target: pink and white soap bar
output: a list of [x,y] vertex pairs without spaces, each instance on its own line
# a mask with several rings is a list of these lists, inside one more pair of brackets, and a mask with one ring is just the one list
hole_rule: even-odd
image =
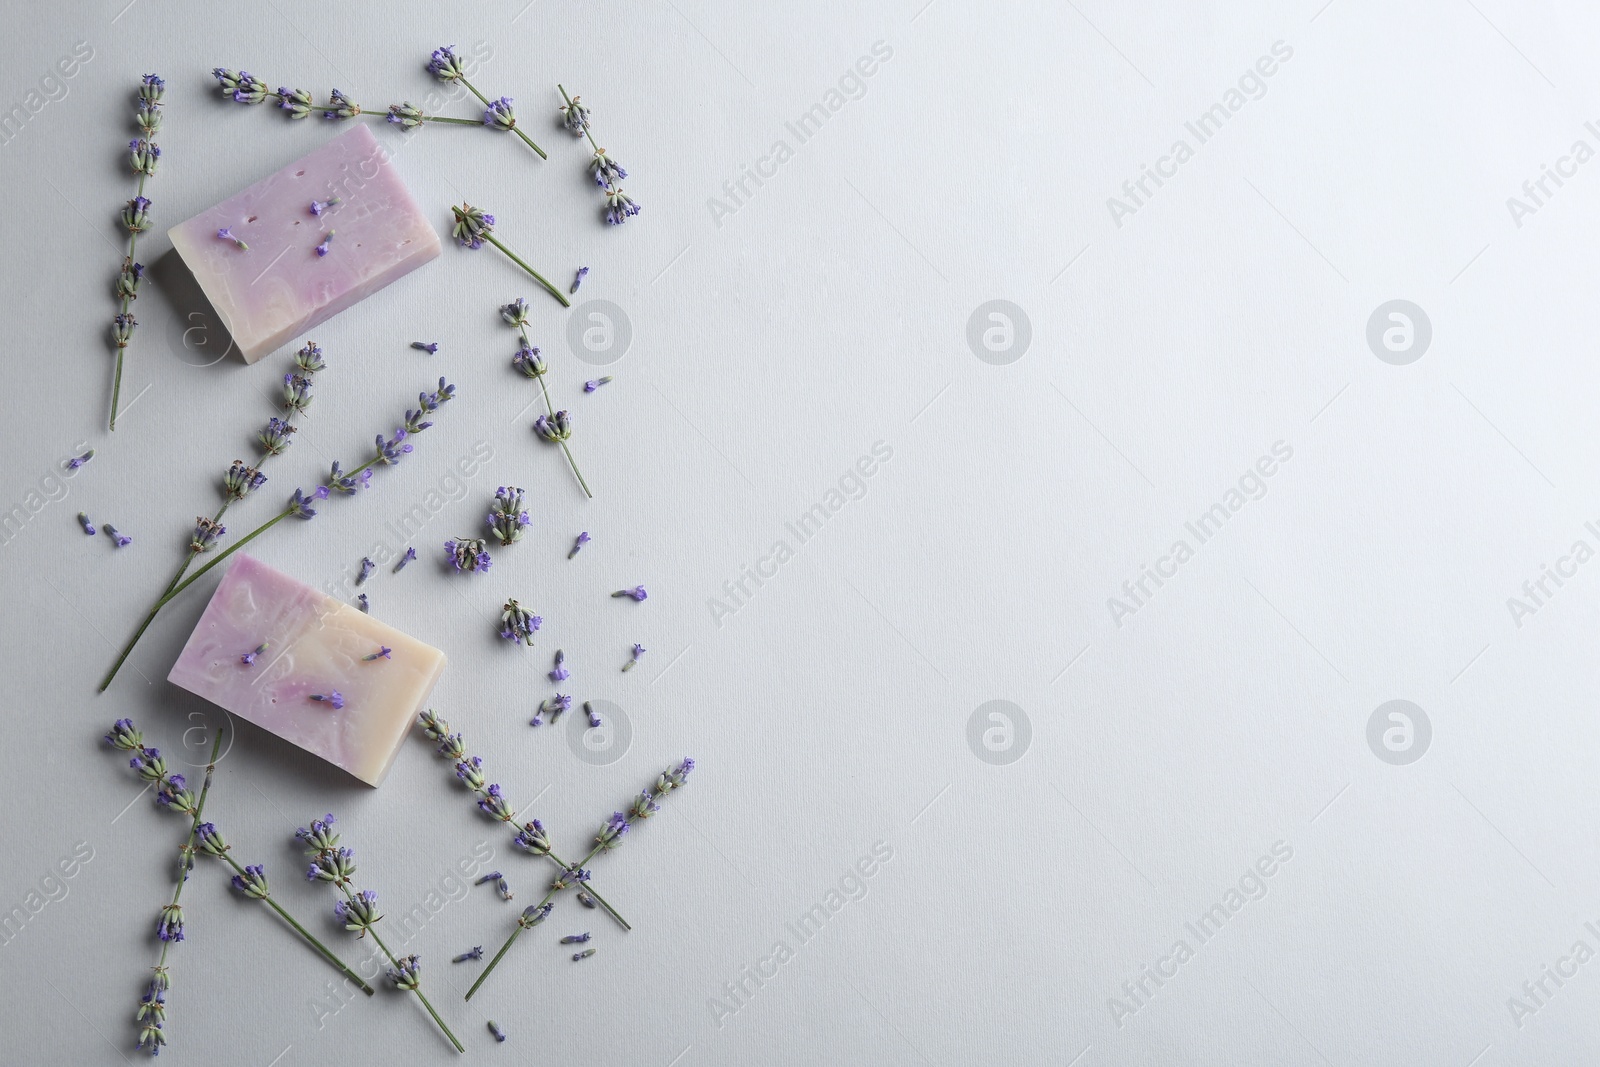
[[[168,231],[173,245],[216,310],[247,363],[252,363],[441,254],[439,237],[425,219],[370,130],[359,123],[305,157]],[[330,205],[313,214],[312,204]],[[226,229],[234,240],[218,237]]]
[[168,680],[330,762],[371,786],[379,786],[446,664],[445,654],[240,552],[230,566],[169,675]]

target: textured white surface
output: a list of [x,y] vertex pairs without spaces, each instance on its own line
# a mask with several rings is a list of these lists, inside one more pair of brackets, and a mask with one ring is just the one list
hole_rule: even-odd
[[[428,93],[428,49],[487,42],[480,87],[514,96],[549,163],[510,138],[467,129],[423,130],[395,163],[441,232],[462,198],[497,213],[506,240],[559,282],[589,264],[583,295],[624,308],[632,340],[608,387],[582,396],[564,314],[493,253],[457,250],[318,331],[331,363],[305,430],[264,491],[275,500],[355,456],[442,372],[462,394],[368,496],[252,546],[264,560],[322,587],[421,520],[422,561],[368,584],[375,614],[447,651],[452,662],[432,701],[569,849],[671,759],[700,759],[693,784],[593,870],[634,933],[566,904],[468,1006],[454,952],[497,941],[536,879],[420,742],[407,744],[381,792],[339,782],[274,738],[241,729],[210,801],[241,857],[265,862],[287,907],[325,931],[329,894],[301,881],[288,830],[334,809],[391,915],[418,914],[427,988],[475,1055],[603,1064],[1434,1064],[1450,1067],[1592,1063],[1600,1053],[1600,964],[1589,960],[1518,1027],[1506,1003],[1583,941],[1600,949],[1596,689],[1597,563],[1560,562],[1600,515],[1592,297],[1600,172],[1560,163],[1600,111],[1591,71],[1600,15],[1574,3],[1109,3],[492,4],[473,14],[412,2],[295,8],[149,0],[39,9],[13,30],[0,103],[19,103],[80,39],[95,56],[3,146],[10,350],[2,499],[27,515],[0,551],[11,736],[0,907],[21,906],[80,841],[93,857],[0,948],[11,1061],[115,1064],[123,1051],[177,832],[96,738],[120,714],[196,760],[200,706],[160,682],[205,600],[201,589],[157,623],[109,695],[92,686],[177,556],[184,527],[266,414],[283,363],[201,365],[205,326],[147,289],[114,440],[104,433],[110,281],[119,257],[129,85],[147,69],[171,81],[153,211],[164,226],[312,148],[330,131],[216,101],[206,70],[219,63],[375,106]],[[205,868],[186,892],[192,938],[175,951],[168,1064],[451,1062],[418,1006],[388,992],[318,1017],[327,969]],[[555,646],[567,650],[580,692],[624,709],[632,741],[616,763],[584,762],[565,733],[525,725]],[[533,392],[506,368],[514,341],[493,308],[526,294],[594,501],[528,430]],[[645,214],[608,232],[579,148],[553,127],[556,80],[582,95]],[[496,484],[527,488],[536,526],[483,577],[445,573],[439,544],[478,527]],[[1433,731],[1423,759],[1393,766],[1368,748],[1368,719],[1395,698],[1424,708]],[[1367,345],[1368,318],[1395,298],[1425,309],[1432,344],[1408,366],[1381,361]],[[1024,309],[1030,347],[1005,367],[978,360],[966,339],[973,311],[997,298]],[[987,764],[968,746],[968,720],[989,700],[1013,701],[1032,724],[1023,759]],[[1187,130],[1281,42],[1294,52],[1204,143]],[[512,650],[494,636],[494,612],[511,594],[546,618],[538,650]],[[882,41],[892,51],[817,130],[790,130]],[[517,883],[515,905],[455,881],[482,841]],[[1505,202],[1547,165],[1577,170],[1516,225]],[[1176,171],[1116,226],[1106,202],[1147,165]],[[1117,626],[1106,604],[1149,565],[1177,571]],[[1506,605],[1546,564],[1572,570],[1518,626]],[[718,627],[707,602],[749,566],[768,575]],[[762,965],[772,974],[719,1026],[707,1001]],[[1204,543],[1185,528],[1235,488],[1241,507]],[[77,533],[78,509],[136,536],[123,552]],[[597,956],[572,966],[550,941],[574,927],[594,930]],[[788,929],[832,891],[842,905],[807,942]],[[1233,890],[1242,906],[1204,941],[1187,931]],[[843,504],[804,540],[788,529],[833,490]],[[102,450],[73,480],[50,480],[81,441]],[[1108,1002],[1142,980],[1144,1003],[1118,1027]],[[1249,476],[1280,440],[1292,453],[1258,489]],[[848,476],[879,440],[892,454],[858,483]],[[651,648],[639,671],[616,671],[634,640]],[[643,605],[606,595],[644,581]],[[489,1015],[515,1044],[491,1045]]]

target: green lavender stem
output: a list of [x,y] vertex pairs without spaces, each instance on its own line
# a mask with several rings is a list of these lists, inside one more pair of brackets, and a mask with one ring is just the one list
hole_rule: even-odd
[[[541,159],[548,159],[546,153],[524,133],[519,127],[513,126],[512,131],[539,155]],[[463,76],[459,79],[487,108],[492,103]]]
[[[415,993],[441,1030],[449,1039],[459,1053],[464,1053],[465,1049],[419,988],[410,990]],[[400,966],[399,962],[393,954],[381,940],[374,929],[368,926],[367,931],[371,933],[375,941],[394,967],[398,970]],[[350,896],[347,888],[346,895]]]
[[[566,442],[561,440],[560,444],[572,470],[588,498],[592,500],[593,496],[576,464],[575,460]],[[543,375],[539,375],[538,379],[548,416],[554,418],[555,413]],[[518,326],[525,347],[531,347],[525,326]]]
[[[272,898],[268,896],[261,899],[323,956],[370,996],[374,994],[374,990],[325,945],[308,931]],[[247,873],[232,857],[224,853],[221,858],[241,877]]]
[[[212,779],[222,738],[222,731],[218,729],[210,759],[206,768],[202,787],[191,822],[190,831],[185,843],[179,850],[180,863],[177,881],[170,906],[176,907],[179,902],[195,849],[195,842]],[[156,967],[158,971],[164,969],[171,941],[164,941]]]
[[499,240],[491,234],[486,233],[482,235],[491,243],[538,282],[565,307],[570,308],[571,304],[566,295],[514,253]]
[[[516,939],[526,927],[519,921],[516,927],[466,994],[464,1000],[470,1000],[477,990],[490,975]],[[534,908],[541,908],[552,900],[559,890],[552,887]],[[597,845],[578,866],[588,862],[600,851],[603,846]],[[552,853],[551,858],[555,858]]]

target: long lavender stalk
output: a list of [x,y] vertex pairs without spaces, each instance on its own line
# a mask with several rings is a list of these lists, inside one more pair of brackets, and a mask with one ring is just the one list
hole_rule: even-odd
[[148,612],[99,687],[102,692],[108,687],[127,656],[155,618],[166,595],[172,593],[195,558],[211,549],[226,536],[226,528],[221,521],[230,506],[263,485],[267,479],[261,470],[269,459],[287,451],[298,428],[292,424],[311,405],[313,376],[327,366],[319,346],[309,341],[294,357],[296,372],[285,375],[283,392],[284,418],[272,417],[257,438],[263,453],[252,467],[237,459],[222,478],[223,500],[212,517],[197,516],[185,555],[175,573]]
[[[230,848],[213,822],[205,821],[194,826],[194,844],[200,853],[223,861],[235,871],[232,886],[251,899],[261,900],[275,911],[294,931],[368,995],[374,994],[371,987],[272,898],[262,864],[241,867],[228,853]],[[116,721],[104,739],[114,748],[138,753],[130,762],[141,778],[156,785],[155,799],[159,806],[169,811],[198,816],[191,794],[187,792],[185,779],[181,774],[167,773],[158,749],[144,745],[142,735],[129,718]]]
[[139,235],[150,227],[149,213],[150,201],[143,196],[147,179],[154,175],[162,151],[152,139],[162,124],[161,100],[164,94],[164,80],[155,74],[143,75],[139,89],[135,120],[140,136],[129,144],[129,162],[138,179],[135,197],[128,202],[122,213],[122,221],[129,234],[128,247],[116,281],[115,294],[118,300],[118,312],[113,321],[112,338],[116,351],[108,428],[113,432],[120,404],[120,388],[125,351],[138,324],[129,307],[137,297],[145,266],[134,260]]
[[513,367],[526,376],[538,381],[544,401],[547,414],[535,420],[535,432],[543,439],[560,445],[574,474],[587,497],[593,496],[575,461],[567,442],[571,434],[571,420],[568,412],[554,410],[544,378],[547,373],[547,365],[538,348],[531,345],[527,331],[530,309],[525,300],[520,297],[500,308],[502,318],[520,333],[520,345],[512,360]]
[[[452,733],[448,722],[429,709],[419,715],[419,724],[430,741],[438,742],[436,755],[454,761],[457,777],[478,797],[477,806],[488,816],[509,825],[515,825],[518,810],[511,806],[499,784],[488,783],[482,771],[481,757],[467,755],[461,733]],[[539,820],[534,819],[522,825],[513,839],[513,845],[532,855],[548,857],[562,871],[581,870],[583,864],[571,865],[552,852],[546,831]],[[630,924],[594,890],[586,885],[584,890],[625,929],[631,929]]]
[[351,496],[370,486],[371,473],[376,467],[396,464],[414,448],[407,439],[433,426],[424,416],[433,413],[454,397],[455,387],[441,377],[437,392],[419,394],[419,410],[407,410],[404,423],[387,441],[381,433],[376,438],[375,455],[350,472],[344,472],[337,460],[332,464],[327,484],[317,486],[310,494],[297,487],[284,509],[221,552],[183,581],[172,584],[153,606],[146,621],[122,651],[100,686],[101,692],[108,686],[155,615],[168,603],[229,556],[285,519],[291,517],[309,520],[318,513],[312,505],[336,492]]
[[606,197],[605,221],[612,225],[622,225],[628,218],[640,214],[640,206],[624,192],[619,182],[628,177],[627,171],[601,148],[592,135],[589,107],[581,105],[579,96],[569,96],[563,85],[558,84],[557,88],[566,102],[562,109],[564,127],[576,136],[586,137],[593,151],[589,167],[594,180]]
[[344,895],[334,906],[335,917],[350,931],[364,938],[369,932],[392,966],[388,976],[396,988],[414,993],[458,1052],[464,1053],[465,1049],[425,996],[420,987],[421,961],[416,954],[397,959],[377,933],[375,926],[382,918],[376,907],[377,894],[370,890],[357,890],[352,879],[356,870],[352,850],[339,846],[339,835],[331,830],[335,817],[329,813],[323,819],[311,821],[310,826],[297,829],[295,834],[313,860],[306,873],[309,881],[328,881]]
[[338,89],[331,90],[327,104],[317,105],[312,93],[306,90],[281,86],[274,90],[264,81],[247,72],[218,67],[211,72],[219,83],[223,97],[240,104],[255,105],[272,102],[292,120],[304,119],[318,111],[325,120],[347,120],[357,118],[379,119],[408,130],[429,122],[487,128],[491,130],[502,129],[497,120],[491,121],[488,112],[483,119],[460,118],[426,114],[408,102],[388,106],[386,111],[367,111]]
[[658,801],[685,784],[695,764],[693,759],[687,757],[677,765],[663,772],[652,787],[644,789],[630,807],[628,815],[615,811],[596,836],[596,845],[580,864],[564,869],[541,902],[526,909],[513,931],[467,993],[465,999],[471,999],[523,931],[541,922],[552,906],[551,900],[561,889],[586,883],[589,876],[582,866],[600,852],[616,850],[631,827],[630,818],[635,821],[648,819],[660,810]]
[[481,249],[485,243],[492,244],[534,279],[564,307],[571,307],[570,302],[563,292],[493,235],[496,224],[495,216],[464,202],[460,207],[452,207],[454,221],[452,235],[462,247],[472,250]]

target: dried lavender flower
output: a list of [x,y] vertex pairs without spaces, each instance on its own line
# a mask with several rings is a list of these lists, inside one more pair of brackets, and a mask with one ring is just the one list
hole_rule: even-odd
[[571,559],[580,551],[583,546],[589,542],[591,538],[588,532],[584,531],[577,536],[567,558]]
[[638,602],[645,600],[648,596],[647,590],[644,586],[640,585],[629,589],[625,589],[619,590],[611,594],[612,598],[626,597]]
[[521,643],[526,647],[532,647],[534,633],[542,626],[542,618],[523,609],[515,599],[508,599],[504,606],[502,617],[502,626],[499,632],[501,637],[514,643]]
[[397,573],[403,569],[409,563],[417,558],[415,548],[408,546],[405,552],[393,568],[392,573]]
[[637,643],[632,646],[631,659],[621,667],[624,672],[630,670],[642,657],[648,651],[645,647]]
[[437,342],[428,342],[414,341],[409,344],[411,348],[424,351],[431,355],[436,354],[440,347]]
[[523,502],[523,489],[503,486],[498,488],[494,501],[487,516],[487,524],[503,546],[509,546],[522,538],[523,531],[532,524]]
[[125,547],[132,542],[132,537],[119,533],[115,527],[108,523],[103,525],[103,529],[110,538],[114,541],[115,545],[119,549]]
[[564,667],[565,657],[563,650],[559,649],[555,652],[554,661],[554,668],[547,674],[551,681],[558,682],[567,679],[571,673]]
[[362,558],[356,581],[357,586],[363,584],[371,575],[375,568],[375,564],[370,557],[364,557]]
[[614,380],[612,376],[606,375],[596,379],[587,381],[584,386],[584,392],[589,393],[594,392],[604,385],[609,383]]
[[86,535],[93,535],[97,532],[95,527],[88,516],[85,512],[79,512],[77,516],[77,520]]
[[564,936],[559,943],[564,944],[574,944],[589,942],[591,936],[589,932],[584,932],[580,934]]
[[481,945],[473,948],[452,958],[452,963],[459,963],[471,960],[481,960],[483,956],[483,949]]
[[486,541],[480,538],[458,538],[446,541],[444,546],[449,560],[458,572],[464,573],[473,572],[486,573],[492,562],[488,552]]
[[341,692],[332,689],[328,694],[309,694],[309,700],[330,704],[334,710],[342,710],[346,704]]
[[569,294],[575,294],[581,286],[583,280],[589,272],[590,268],[586,266],[581,266],[577,271],[569,289]]

